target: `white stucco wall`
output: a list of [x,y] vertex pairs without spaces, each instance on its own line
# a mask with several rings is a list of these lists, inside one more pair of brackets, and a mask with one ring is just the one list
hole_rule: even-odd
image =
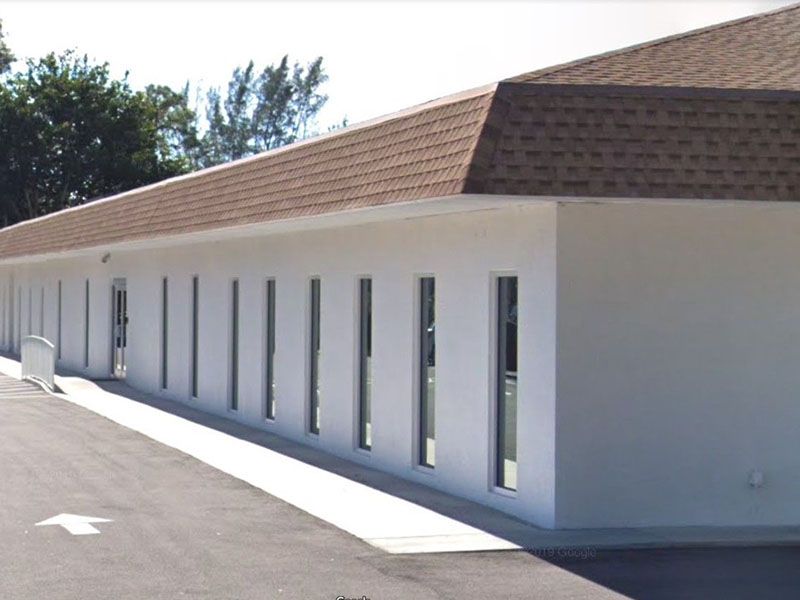
[[[546,527],[795,524],[800,523],[800,273],[800,206],[756,203],[650,203],[540,204],[427,217],[134,251],[111,250],[111,260],[101,263],[105,248],[84,257],[0,267],[0,338],[6,348],[16,341],[17,319],[22,333],[39,333],[41,288],[45,287],[44,334],[55,342],[57,282],[62,281],[62,365],[98,377],[110,376],[111,280],[127,278],[129,313],[128,379],[132,385],[299,440],[356,461],[486,503]],[[516,272],[520,285],[519,410],[519,490],[515,498],[492,490],[493,274]],[[428,273],[437,276],[437,464],[434,474],[415,468],[415,276]],[[359,275],[373,277],[373,452],[356,451],[356,288]],[[322,279],[321,434],[307,435],[308,279],[314,275]],[[271,423],[263,419],[264,295],[267,276],[277,281],[276,360],[277,419]],[[228,412],[230,281],[241,281],[240,410]],[[200,398],[189,398],[191,277],[200,276]],[[160,391],[160,288],[163,275],[169,279],[169,387]],[[90,279],[90,367],[83,371],[84,281]],[[764,486],[754,490],[747,481],[752,470],[764,472]]]
[[[110,374],[111,285],[113,278],[126,277],[129,309],[128,380],[131,385],[252,424],[357,461],[491,505],[550,528],[555,524],[555,397],[556,205],[539,203],[526,206],[275,235],[150,250],[114,251],[105,265],[100,260],[106,248],[87,257],[2,268],[6,288],[23,289],[23,335],[27,333],[27,289],[46,288],[45,335],[54,341],[57,280],[63,280],[62,365],[83,371],[83,287],[86,276],[91,284],[90,368],[85,372],[99,378]],[[492,490],[492,462],[493,274],[517,273],[520,298],[518,493],[515,497]],[[415,369],[415,278],[422,273],[436,276],[437,312],[436,468],[433,474],[414,468]],[[357,277],[373,277],[373,447],[370,454],[356,449],[356,343]],[[307,434],[307,370],[308,280],[319,275],[322,285],[321,433],[318,437]],[[263,414],[264,297],[266,277],[276,280],[276,420],[268,423]],[[239,411],[227,411],[231,280],[236,276],[240,281],[241,323]],[[190,399],[191,277],[200,277],[200,358],[199,399]],[[169,280],[169,386],[160,391],[161,277]]]
[[[645,204],[565,204],[558,210],[557,526],[562,527],[662,525],[800,524],[800,209],[797,205],[708,203],[667,205]],[[753,469],[764,471],[764,487],[754,490],[747,482]]]

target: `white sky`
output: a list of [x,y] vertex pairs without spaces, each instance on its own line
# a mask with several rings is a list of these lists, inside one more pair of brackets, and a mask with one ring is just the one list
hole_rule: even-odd
[[148,83],[165,83],[178,88],[188,80],[205,85],[225,86],[233,68],[253,58],[259,67],[279,60],[284,53],[305,62],[318,55],[324,56],[330,80],[325,89],[331,98],[319,121],[323,128],[346,115],[352,123],[534,69],[789,4],[795,0],[633,0],[609,2],[599,0],[515,1],[315,1],[138,1],[26,1],[0,0],[0,15],[9,44],[18,57],[38,57],[52,50],[75,48],[100,61],[108,61],[117,76],[129,70],[131,83],[139,89]]

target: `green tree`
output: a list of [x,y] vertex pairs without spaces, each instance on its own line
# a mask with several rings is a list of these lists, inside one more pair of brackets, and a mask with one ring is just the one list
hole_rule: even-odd
[[15,59],[15,58],[10,49],[5,42],[4,38],[2,20],[0,20],[0,74],[1,74],[9,70],[11,64]]
[[190,106],[190,85],[188,81],[181,91],[177,92],[164,85],[148,85],[145,89],[150,113],[149,117],[156,126],[157,154],[163,168],[176,172],[185,172],[195,169],[199,163],[201,155],[201,144],[198,132],[198,121],[196,113]]
[[25,62],[25,68],[12,73],[9,67],[14,58],[4,41],[0,22],[0,194],[0,227],[200,168],[218,164],[290,143],[316,133],[316,117],[328,98],[319,91],[327,80],[321,57],[304,66],[296,62],[290,66],[288,56],[257,73],[253,61],[234,71],[224,96],[216,88],[206,91],[205,124],[202,128],[190,97],[190,83],[178,91],[164,85],[149,85],[142,91],[132,91],[126,77],[114,80],[107,64],[95,64],[71,51]]
[[207,94],[206,116],[207,122],[207,129],[201,140],[201,166],[208,166],[222,163],[227,160],[226,137],[226,121],[222,111],[220,93],[215,89],[210,89]]
[[5,225],[150,183],[188,170],[193,165],[189,153],[196,138],[193,113],[189,110],[185,95],[160,86],[151,86],[144,92],[133,92],[125,78],[118,80],[111,77],[107,64],[93,64],[71,51],[60,55],[50,54],[38,61],[28,61],[26,70],[7,76],[0,90],[0,196],[0,219]]
[[256,77],[253,61],[234,70],[224,99],[216,88],[207,92],[205,133],[202,140],[203,156],[200,162],[204,167],[217,164],[288,144],[316,133],[316,118],[329,97],[319,91],[328,78],[324,70],[321,56],[304,66],[296,62],[290,68],[288,56],[284,56],[278,64],[266,66]]
[[225,149],[228,160],[236,160],[251,153],[251,141],[253,93],[253,74],[254,64],[252,59],[245,68],[236,68],[228,87],[228,91],[224,104],[226,118],[224,140]]
[[327,101],[329,96],[320,93],[319,88],[329,79],[322,67],[322,56],[310,63],[304,71],[299,65],[295,64],[292,80],[292,85],[295,92],[295,99],[292,117],[291,141],[304,138],[309,134],[309,128],[315,121],[316,117]]
[[294,129],[292,119],[294,111],[292,104],[295,100],[295,91],[289,73],[288,56],[284,56],[278,65],[270,65],[265,68],[258,79],[255,93],[258,97],[251,124],[255,151],[263,151],[289,143],[290,132]]

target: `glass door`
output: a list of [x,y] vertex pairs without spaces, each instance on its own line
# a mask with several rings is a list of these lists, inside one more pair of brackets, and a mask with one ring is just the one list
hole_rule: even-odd
[[124,379],[126,376],[126,351],[128,318],[127,313],[127,302],[126,279],[114,279],[112,286],[112,368],[113,376],[119,379]]

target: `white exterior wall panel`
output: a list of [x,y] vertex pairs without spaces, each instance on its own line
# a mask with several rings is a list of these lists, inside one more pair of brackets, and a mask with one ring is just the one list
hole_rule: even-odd
[[[31,323],[38,332],[39,290],[45,285],[45,337],[56,339],[57,280],[62,279],[62,365],[97,378],[110,373],[111,280],[126,277],[129,313],[128,380],[133,386],[251,424],[383,470],[486,503],[546,527],[619,527],[673,525],[776,525],[800,523],[800,368],[800,211],[793,205],[746,203],[627,203],[548,204],[409,219],[139,251],[111,251],[111,260],[101,263],[102,249],[87,257],[3,267],[0,275],[6,291],[6,344],[17,343],[18,319],[27,334],[29,288],[33,287]],[[519,493],[513,498],[492,491],[494,274],[519,275],[520,312],[518,437]],[[415,468],[416,276],[436,276],[437,312],[436,468],[433,474]],[[357,451],[356,353],[357,280],[361,275],[373,278],[373,450]],[[309,278],[319,275],[322,285],[321,435],[308,435]],[[276,280],[276,421],[264,422],[265,278]],[[228,411],[231,281],[236,276],[240,287],[240,355],[239,411]],[[190,400],[191,277],[199,275],[199,398]],[[160,391],[161,278],[169,277],[169,387]],[[91,281],[90,369],[83,371],[84,278]],[[764,474],[764,487],[752,488],[747,480],[754,469]]]
[[[568,204],[560,207],[558,217],[558,300],[557,523],[559,527],[618,527],[675,525],[798,525],[800,519],[800,210],[796,204],[741,203],[651,204]],[[747,480],[752,470],[764,472],[764,487],[752,488]]]
[[[27,285],[47,285],[46,336],[54,340],[57,280],[63,280],[62,366],[83,372],[84,279],[91,278],[90,376],[108,377],[111,370],[111,285],[114,278],[127,279],[128,315],[127,380],[132,386],[257,426],[383,470],[489,504],[545,526],[553,526],[555,501],[555,255],[556,205],[542,204],[429,217],[148,250],[112,251],[109,262],[101,263],[104,248],[89,256],[3,268],[24,289],[23,324],[27,324]],[[491,491],[492,421],[492,274],[513,271],[520,279],[519,492],[515,499]],[[422,273],[436,276],[437,308],[436,470],[432,475],[414,467],[415,331],[415,277]],[[359,276],[373,277],[373,448],[369,454],[356,449],[356,347],[357,281]],[[318,437],[308,433],[308,330],[309,278],[321,277],[321,430]],[[268,276],[276,280],[276,420],[264,422],[264,284]],[[231,280],[238,277],[240,290],[239,410],[228,411]],[[199,275],[199,398],[190,400],[191,328],[191,277]],[[166,275],[169,287],[168,389],[161,391],[161,284]]]

